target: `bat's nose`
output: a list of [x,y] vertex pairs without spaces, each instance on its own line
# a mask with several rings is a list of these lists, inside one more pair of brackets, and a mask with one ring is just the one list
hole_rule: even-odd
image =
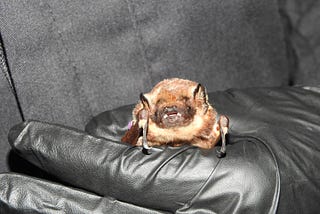
[[164,108],[164,112],[167,113],[165,112],[170,112],[177,111],[177,106],[173,105],[174,106],[168,106]]

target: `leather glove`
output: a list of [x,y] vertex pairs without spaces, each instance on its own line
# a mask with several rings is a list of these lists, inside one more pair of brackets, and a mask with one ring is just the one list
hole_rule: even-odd
[[[54,177],[55,181],[10,173],[0,175],[0,209],[1,213],[131,213],[267,213],[291,211],[298,207],[307,212],[318,209],[317,202],[319,198],[317,183],[317,174],[319,170],[319,156],[314,155],[318,147],[316,140],[320,129],[319,110],[320,98],[319,93],[298,88],[279,89],[233,90],[211,94],[210,97],[218,111],[230,117],[230,134],[226,158],[218,159],[215,154],[215,150],[203,150],[190,146],[153,148],[150,155],[143,154],[140,147],[133,147],[118,141],[125,131],[133,106],[127,106],[98,115],[87,126],[85,132],[68,127],[36,121],[29,121],[13,127],[9,134],[9,140],[15,152],[25,159]],[[300,187],[304,187],[299,195],[311,197],[299,197],[295,194],[290,194],[292,190],[298,191]],[[291,152],[299,149],[305,152]],[[302,161],[296,162],[297,157]],[[307,203],[309,208],[303,207]]]
[[217,158],[214,150],[201,150],[192,146],[152,148],[150,156],[143,154],[140,147],[135,147],[119,142],[118,138],[124,133],[129,118],[130,111],[124,111],[132,107],[125,107],[115,111],[108,112],[96,118],[87,126],[87,130],[106,130],[103,137],[94,136],[82,131],[58,125],[35,121],[29,121],[18,125],[12,128],[9,134],[9,140],[15,152],[25,159],[56,178],[56,182],[15,174],[0,174],[0,210],[6,213],[51,213],[55,212],[68,213],[198,213],[251,213],[272,212],[276,209],[279,191],[279,182],[278,171],[272,155],[266,146],[257,139],[238,136],[230,136],[227,156],[221,160]]

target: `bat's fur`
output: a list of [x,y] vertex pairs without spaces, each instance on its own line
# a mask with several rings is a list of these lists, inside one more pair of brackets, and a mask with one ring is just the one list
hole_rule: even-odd
[[149,146],[154,146],[166,144],[173,146],[179,146],[186,143],[202,148],[207,149],[214,147],[220,138],[220,126],[217,120],[217,111],[209,104],[207,94],[205,89],[202,85],[192,81],[183,79],[174,78],[164,80],[158,83],[149,93],[141,94],[141,101],[135,107],[132,112],[133,116],[132,126],[123,137],[122,141],[138,146],[142,146],[142,132],[143,124],[147,123],[147,141]]

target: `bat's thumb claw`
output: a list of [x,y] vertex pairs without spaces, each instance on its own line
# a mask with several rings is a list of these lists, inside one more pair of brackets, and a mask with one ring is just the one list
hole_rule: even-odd
[[143,145],[143,153],[148,155],[151,154],[150,151],[152,147],[149,146],[147,142],[148,141],[144,141],[142,147]]
[[149,147],[149,149],[147,149],[143,147],[143,148],[142,152],[147,155],[150,155],[151,154],[150,150],[151,150],[151,147]]
[[217,150],[216,149],[216,154],[218,158],[224,158],[226,156],[226,152],[225,151]]
[[147,143],[143,143],[143,148],[147,150],[149,150],[153,147],[150,147]]

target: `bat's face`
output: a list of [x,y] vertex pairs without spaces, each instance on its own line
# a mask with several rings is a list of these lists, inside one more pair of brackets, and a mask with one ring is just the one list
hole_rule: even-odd
[[160,127],[165,128],[180,126],[185,126],[190,124],[193,119],[196,112],[196,107],[193,103],[192,97],[176,94],[168,93],[160,94],[160,95],[157,99],[154,109],[153,113],[150,118]]
[[222,132],[222,140],[224,146],[219,155],[222,157],[225,153],[225,134],[227,133],[229,121],[227,117],[223,115],[217,120],[218,115],[215,109],[208,103],[208,99],[205,88],[200,84],[189,80],[175,78],[164,80],[160,82],[148,93],[140,95],[140,101],[133,110],[133,124],[123,137],[122,141],[141,146],[148,151],[151,146],[156,146],[169,144],[173,146],[178,146],[187,143],[201,148],[208,149],[214,147],[221,137]]
[[201,85],[194,82],[179,79],[169,80],[171,81],[162,82],[156,86],[151,92],[141,96],[141,100],[144,105],[149,111],[149,117],[158,127],[163,128],[170,128],[174,127],[187,126],[193,121],[196,114],[201,114],[205,113],[206,108],[207,104],[206,99],[206,94],[204,89]]

